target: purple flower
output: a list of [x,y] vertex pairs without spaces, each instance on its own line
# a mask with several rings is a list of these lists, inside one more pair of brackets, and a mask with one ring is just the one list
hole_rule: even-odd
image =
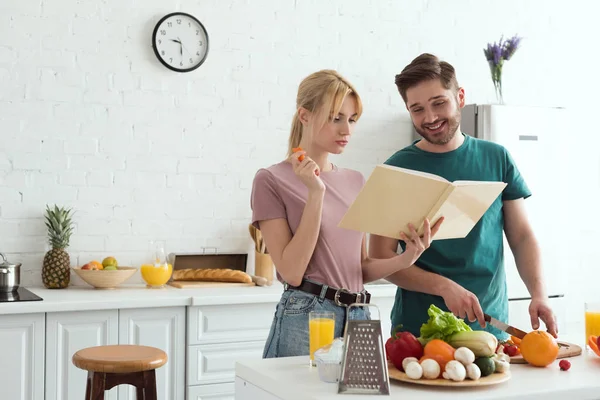
[[487,48],[484,49],[484,54],[488,62],[490,62],[495,66],[502,64],[503,61],[508,61],[514,54],[518,48],[522,38],[515,35],[511,38],[505,41],[502,36],[497,44],[495,41],[493,44],[488,43]]
[[509,60],[514,54],[518,48],[519,45],[522,38],[519,37],[515,35],[515,36],[505,42],[504,47],[502,52],[502,56],[505,60]]

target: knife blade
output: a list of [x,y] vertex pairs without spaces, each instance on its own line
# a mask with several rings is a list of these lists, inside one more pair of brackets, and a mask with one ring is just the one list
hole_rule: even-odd
[[484,314],[485,321],[494,327],[520,339],[524,339],[526,332],[505,323],[494,318],[487,314]]

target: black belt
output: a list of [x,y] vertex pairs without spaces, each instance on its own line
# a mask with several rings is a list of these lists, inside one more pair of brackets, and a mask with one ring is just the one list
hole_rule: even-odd
[[[337,306],[348,306],[354,303],[370,303],[371,294],[365,291],[364,293],[357,293],[351,292],[346,289],[337,289],[328,287],[325,294],[325,298],[334,301]],[[305,280],[303,280],[300,286],[294,286],[287,284],[285,286],[285,290],[292,289],[298,290],[315,295],[320,296],[322,291],[323,285]]]

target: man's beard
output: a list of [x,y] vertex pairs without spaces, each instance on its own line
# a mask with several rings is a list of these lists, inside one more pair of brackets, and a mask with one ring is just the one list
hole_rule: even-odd
[[444,145],[450,142],[455,136],[459,126],[460,122],[461,115],[460,110],[453,116],[449,119],[444,119],[438,120],[432,124],[427,124],[427,126],[434,126],[440,123],[445,123],[445,125],[442,132],[433,134],[429,132],[427,128],[423,126],[419,127],[413,124],[418,134],[424,139],[428,142],[435,145]]

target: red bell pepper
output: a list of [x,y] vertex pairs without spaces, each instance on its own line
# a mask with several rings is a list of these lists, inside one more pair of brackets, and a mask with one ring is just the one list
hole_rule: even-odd
[[400,326],[394,329],[393,336],[386,343],[386,351],[390,360],[398,370],[403,371],[402,362],[406,357],[414,357],[418,360],[423,356],[424,352],[423,347],[416,337],[409,332],[405,331],[401,332],[396,331],[402,327]]

